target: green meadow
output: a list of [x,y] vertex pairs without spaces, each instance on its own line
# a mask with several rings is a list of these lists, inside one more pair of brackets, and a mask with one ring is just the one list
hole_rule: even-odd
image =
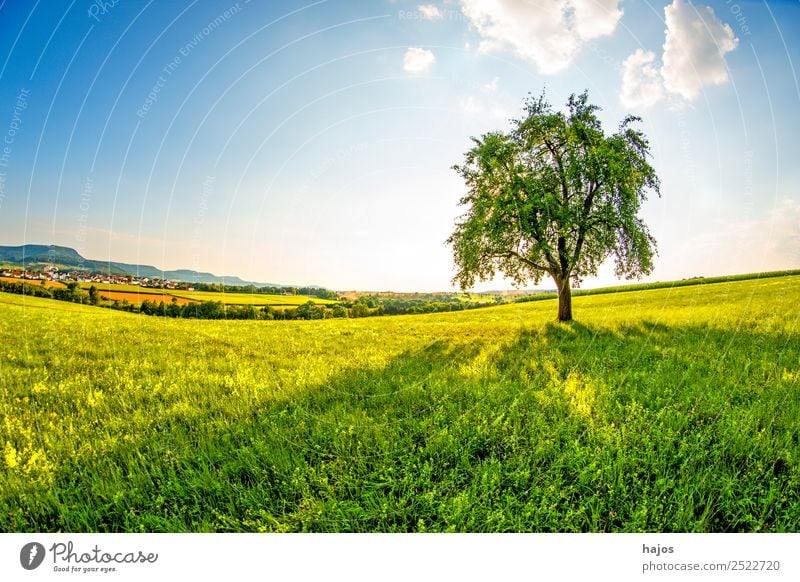
[[557,324],[554,299],[442,314],[315,321],[220,321],[159,318],[18,295],[0,294],[0,531],[302,531],[747,532],[800,530],[800,276],[781,277],[575,297],[575,323]]

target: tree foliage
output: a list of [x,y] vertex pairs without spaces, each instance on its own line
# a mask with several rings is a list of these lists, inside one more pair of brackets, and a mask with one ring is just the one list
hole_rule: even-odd
[[447,242],[452,248],[457,271],[453,281],[464,289],[471,287],[477,280],[488,280],[500,272],[517,284],[538,283],[547,274],[553,278],[559,293],[559,320],[571,320],[570,281],[577,285],[585,277],[597,274],[598,267],[609,257],[614,256],[617,277],[637,278],[652,271],[656,244],[647,227],[638,215],[648,191],[659,193],[659,179],[649,161],[649,141],[636,126],[639,117],[627,116],[614,134],[607,136],[596,114],[599,108],[588,101],[588,92],[569,97],[566,113],[553,110],[543,95],[526,99],[524,118],[513,121],[509,132],[495,131],[473,139],[474,147],[466,153],[464,163],[453,167],[466,182],[467,192],[460,202],[467,210]]

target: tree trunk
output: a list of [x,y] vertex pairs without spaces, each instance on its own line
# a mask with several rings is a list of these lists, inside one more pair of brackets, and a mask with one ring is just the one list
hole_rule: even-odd
[[572,310],[570,281],[568,277],[564,278],[554,278],[557,286],[559,300],[558,313],[558,321],[567,322],[572,320]]

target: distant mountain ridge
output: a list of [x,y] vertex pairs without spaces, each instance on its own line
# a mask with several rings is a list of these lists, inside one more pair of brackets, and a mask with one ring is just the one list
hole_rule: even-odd
[[85,258],[72,248],[55,245],[26,244],[18,246],[0,246],[0,265],[10,265],[29,268],[40,268],[46,265],[54,265],[61,269],[86,271],[112,275],[157,278],[194,283],[219,283],[228,285],[283,286],[275,284],[246,281],[236,276],[218,276],[211,273],[184,269],[164,271],[153,266],[107,261],[90,260]]

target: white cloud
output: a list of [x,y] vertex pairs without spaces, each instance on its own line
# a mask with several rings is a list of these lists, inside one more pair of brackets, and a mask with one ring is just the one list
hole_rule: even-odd
[[673,0],[672,5],[665,7],[666,29],[662,73],[666,89],[689,100],[695,99],[704,86],[724,84],[729,79],[724,56],[736,48],[738,41],[730,27],[717,18],[712,8],[705,6],[693,6],[680,0]]
[[547,74],[557,73],[569,65],[585,41],[612,33],[622,15],[618,0],[553,0],[545,2],[532,2],[528,0],[461,0],[461,9],[482,37],[480,49],[484,51],[509,50],[521,57],[534,63],[540,72]]
[[618,0],[582,0],[569,2],[575,14],[574,22],[577,33],[583,40],[589,40],[612,34],[615,29],[617,23],[624,12],[620,9]]
[[468,96],[461,99],[459,103],[460,108],[463,113],[470,115],[480,113],[484,111],[484,106],[482,102],[477,98],[473,96]]
[[705,86],[725,84],[729,78],[724,56],[737,47],[738,41],[730,27],[719,19],[710,7],[685,3],[681,0],[674,0],[665,9],[666,26],[661,69],[655,69],[655,53],[638,49],[626,59],[623,65],[623,79],[620,97],[623,104],[630,107],[650,107],[666,95],[673,95],[684,101],[693,101]]
[[432,67],[436,60],[434,55],[430,50],[414,47],[410,47],[406,52],[404,56],[404,71],[411,73],[419,73],[427,71]]
[[664,94],[663,82],[659,71],[654,65],[656,56],[654,52],[638,49],[623,62],[623,78],[620,98],[625,107],[636,108],[643,108],[650,107],[661,99]]
[[442,14],[438,7],[431,4],[425,5],[419,5],[418,9],[423,19],[431,20],[440,19],[442,18]]
[[497,76],[490,81],[482,86],[483,90],[490,92],[494,92],[497,90],[499,79]]

